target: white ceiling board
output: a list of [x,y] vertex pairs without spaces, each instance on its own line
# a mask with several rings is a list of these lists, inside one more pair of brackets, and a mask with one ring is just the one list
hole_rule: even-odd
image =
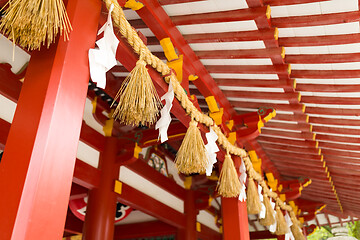
[[339,97],[343,98],[352,97],[360,97],[360,92],[302,92],[301,90],[301,95],[304,96],[311,96],[328,97]]
[[[339,144],[344,144],[343,142],[334,140],[318,140],[316,141],[323,142],[328,142],[332,143],[335,142]],[[345,145],[360,146],[360,144],[358,143],[346,143]],[[352,157],[349,157],[349,161],[351,158]]]
[[227,1],[219,0],[206,0],[208,1],[203,1],[187,3],[176,4],[168,5],[163,6],[163,8],[167,13],[170,16],[185,15],[203,13],[211,12],[224,11],[240,9],[248,8],[248,6],[245,0],[225,0]]
[[141,19],[140,16],[136,13],[137,12],[130,9],[124,9],[124,13],[127,20],[132,20]]
[[321,213],[316,215],[318,221],[320,225],[328,224],[328,222],[324,214]]
[[99,159],[100,155],[100,152],[94,149],[88,145],[81,141],[79,141],[76,158],[77,157],[80,160],[96,168],[98,168]]
[[213,215],[212,215],[208,212],[205,210],[200,210],[198,215],[197,216],[197,221],[210,228],[216,231],[216,232],[220,232],[219,228],[217,227],[215,223],[215,219]]
[[178,211],[182,213],[184,212],[184,202],[180,199],[166,191],[136,173],[125,167],[121,165],[119,176],[119,180],[125,183],[151,197]]
[[103,135],[105,135],[103,130],[103,126],[97,121],[95,119],[92,113],[93,109],[93,107],[92,103],[90,99],[86,98],[84,113],[83,118],[86,124],[98,132]]
[[4,96],[0,94],[0,118],[10,123],[12,123],[13,118],[15,113],[16,107],[17,106],[16,103],[10,100]]
[[7,63],[11,65],[12,66],[11,71],[14,73],[18,73],[23,67],[30,59],[30,55],[20,48],[16,46],[14,49],[12,42],[5,37],[1,34],[0,35],[0,63]]
[[202,65],[272,65],[272,62],[270,58],[261,58],[257,59],[203,59],[200,61],[204,64]]
[[272,10],[271,15],[273,18],[278,17],[298,16],[311,15],[321,14],[321,11],[320,4],[317,2],[313,3],[301,4],[292,5],[276,6],[272,6],[271,9]]
[[340,221],[341,220],[337,217],[332,215],[328,215],[329,219],[331,223],[339,223]]
[[277,80],[279,79],[277,74],[232,74],[216,73],[212,73],[210,74],[214,79],[218,78],[222,78],[237,79],[253,79],[270,80]]
[[239,42],[224,42],[204,43],[195,43],[189,44],[194,51],[216,50],[232,50],[253,49],[264,49],[265,47],[263,41],[243,41]]
[[359,10],[359,7],[358,0],[334,0],[330,1],[325,1],[318,3],[320,4],[321,12],[322,14],[326,14],[342,12],[355,11]]
[[150,51],[153,52],[163,52],[163,47],[162,49],[161,45],[151,45],[147,46]]
[[178,30],[184,35],[193,34],[217,33],[226,32],[238,32],[247,31],[258,30],[256,23],[252,20],[247,21],[225,22],[219,23],[197,24],[189,25],[185,25],[177,26]]

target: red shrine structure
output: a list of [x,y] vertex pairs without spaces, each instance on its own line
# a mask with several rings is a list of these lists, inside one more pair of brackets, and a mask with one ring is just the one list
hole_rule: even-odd
[[[224,154],[220,152],[212,176],[179,174],[175,167],[174,160],[190,120],[179,104],[175,102],[171,111],[173,120],[168,130],[169,140],[162,144],[158,141],[158,131],[152,126],[126,127],[111,117],[114,110],[110,106],[121,84],[135,65],[138,57],[115,28],[119,43],[116,53],[118,64],[106,74],[106,89],[99,88],[90,78],[88,54],[89,49],[94,48],[99,27],[105,23],[108,11],[101,0],[66,0],[65,5],[73,28],[68,41],[58,40],[48,48],[44,47],[39,51],[28,51],[12,44],[5,36],[0,38],[0,240],[42,239],[129,240],[147,239],[210,240],[286,239],[272,234],[259,224],[257,216],[247,214],[246,203],[234,198],[220,198],[215,190]],[[229,141],[247,150],[255,170],[263,176],[269,187],[291,206],[302,224],[305,236],[313,233],[317,226],[327,225],[334,226],[357,220],[360,215],[359,199],[360,159],[360,20],[359,1],[353,0],[118,0],[131,24],[154,55],[167,62],[174,70],[188,96],[196,107],[209,114],[227,135]],[[167,91],[167,85],[159,74],[149,67],[149,72],[160,97]],[[4,7],[8,0],[0,0],[0,7]],[[238,167],[241,159],[234,159]]]

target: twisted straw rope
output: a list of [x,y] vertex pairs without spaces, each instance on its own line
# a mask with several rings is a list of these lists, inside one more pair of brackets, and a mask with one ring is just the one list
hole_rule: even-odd
[[165,81],[168,83],[172,80],[173,87],[175,95],[181,105],[192,118],[208,127],[212,127],[214,131],[218,136],[218,143],[227,151],[231,154],[239,156],[243,158],[248,174],[262,186],[264,194],[265,194],[272,198],[281,209],[289,212],[293,219],[293,223],[296,219],[296,215],[293,211],[292,207],[284,203],[275,192],[270,191],[270,190],[260,174],[255,171],[249,158],[245,150],[231,144],[221,130],[209,116],[199,111],[191,102],[174,74],[169,67],[165,63],[155,56],[150,51],[140,38],[137,33],[127,20],[119,3],[115,0],[104,0],[107,8],[109,9],[112,3],[114,6],[114,10],[112,11],[113,23],[120,31],[121,35],[125,37],[128,43],[139,56],[141,55],[144,61],[155,69],[164,76],[171,74],[165,77]]

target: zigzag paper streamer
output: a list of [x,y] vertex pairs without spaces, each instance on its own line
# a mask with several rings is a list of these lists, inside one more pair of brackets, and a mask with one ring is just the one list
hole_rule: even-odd
[[220,151],[216,143],[216,142],[218,138],[217,134],[215,133],[211,127],[210,128],[210,132],[206,133],[207,144],[205,146],[207,152],[208,160],[208,165],[206,169],[206,176],[211,176],[212,172],[213,166],[217,161],[216,156],[216,152]]
[[90,75],[93,82],[97,83],[97,86],[101,88],[105,88],[106,84],[106,72],[116,65],[117,63],[115,56],[117,48],[119,41],[113,31],[113,26],[111,17],[111,13],[114,7],[113,3],[109,10],[107,22],[102,26],[98,32],[98,36],[99,35],[104,32],[104,36],[95,43],[99,47],[96,49],[90,49],[88,54],[89,58],[90,71]]
[[162,143],[168,140],[168,136],[167,132],[172,119],[171,118],[170,112],[173,105],[174,96],[174,92],[171,78],[170,80],[168,90],[168,92],[164,94],[161,98],[161,100],[165,100],[165,106],[160,110],[161,115],[160,119],[156,122],[155,129],[159,129],[159,136],[161,139],[161,143]]

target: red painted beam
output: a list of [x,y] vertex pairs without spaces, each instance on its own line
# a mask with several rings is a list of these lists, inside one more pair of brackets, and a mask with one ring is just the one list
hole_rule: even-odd
[[277,111],[276,117],[274,119],[278,120],[287,121],[291,121],[301,123],[308,123],[308,116],[304,114],[302,114],[302,112],[299,114],[294,111],[294,114],[290,114],[278,113]]
[[199,239],[216,240],[221,240],[223,235],[206,226],[202,224],[201,225],[201,231],[199,232],[197,232],[197,238]]
[[267,135],[285,137],[298,139],[313,140],[314,136],[313,133],[309,132],[293,132],[279,131],[271,129],[264,129],[263,127],[262,132],[262,134]]
[[177,228],[174,227],[170,225],[160,221],[152,221],[148,222],[144,222],[128,224],[119,225],[115,227],[114,240],[131,239],[133,239],[155,237],[174,235],[176,234]]
[[239,91],[235,91],[223,90],[224,94],[229,98],[233,98],[235,97],[242,98],[246,98],[251,101],[251,99],[263,99],[280,100],[284,100],[284,101],[288,100],[290,101],[291,99],[296,100],[299,98],[299,93],[294,92],[292,93],[286,93],[266,92],[259,92]]
[[88,189],[91,189],[95,188],[99,186],[100,178],[100,170],[91,166],[88,164],[78,159],[77,159],[75,163],[75,166],[73,178],[73,182],[79,185]]
[[342,151],[334,149],[322,149],[322,153],[326,156],[326,155],[339,156],[348,157],[353,158],[360,159],[360,153],[356,152],[344,151]]
[[360,53],[345,53],[343,54],[325,54],[327,55],[321,54],[309,54],[289,55],[287,54],[285,58],[285,62],[289,63],[310,64],[331,63],[336,63],[355,62],[359,62],[360,60]]
[[247,50],[249,49],[241,50],[225,50],[203,51],[195,51],[195,54],[201,59],[233,59],[254,58],[267,58],[276,56],[282,54],[283,50],[281,47],[275,47],[273,48],[255,49]]
[[184,35],[185,40],[190,44],[195,43],[204,43],[225,42],[229,42],[252,41],[256,41],[263,40],[274,39],[274,29],[266,29],[262,30],[250,31],[232,32],[228,32],[210,33],[198,34]]
[[[348,78],[359,78],[360,76],[360,70],[292,70],[291,75],[292,78],[304,78],[319,79],[323,79],[323,78],[327,79]],[[360,38],[359,41],[360,43]]]
[[206,0],[159,0],[159,3],[162,5],[169,5],[173,4],[186,3],[199,2],[204,1]]
[[228,101],[216,84],[208,72],[187,42],[185,40],[170,18],[158,2],[153,0],[144,0],[143,3],[145,7],[137,11],[139,15],[150,28],[157,38],[161,39],[165,37],[170,37],[172,42],[179,52],[184,55],[184,65],[188,72],[199,76],[198,80],[194,81],[194,83],[201,92],[206,97],[210,95],[214,96],[217,101],[224,110],[224,115],[225,119],[229,119],[235,114],[235,110],[233,109]]
[[342,144],[327,142],[319,142],[319,147],[322,148],[334,149],[345,150],[355,151],[359,151],[359,147],[358,145]]
[[261,18],[266,18],[267,7],[263,7],[253,8],[247,8],[243,9],[226,11],[206,13],[195,14],[176,16],[171,17],[172,22],[176,25],[190,25],[195,24],[216,23],[223,22],[242,21],[253,20]]
[[259,143],[266,152],[267,149],[272,150],[270,149],[277,150],[291,152],[301,153],[318,155],[319,153],[319,149],[314,148],[300,147],[296,147],[288,145],[282,145],[270,143],[268,143],[262,142],[264,143]]
[[318,164],[318,166],[323,167],[323,163],[321,161],[321,157],[320,155],[308,154],[301,154],[301,155],[295,152],[287,152],[276,149],[267,149],[266,152],[269,157],[276,159],[276,161],[282,161],[280,160],[287,161],[288,161],[289,158],[291,161],[298,162],[304,162],[304,163],[308,162],[312,163],[314,162]]
[[317,133],[319,132],[324,133],[331,133],[345,135],[360,135],[360,131],[359,129],[343,128],[330,127],[320,126],[313,126],[313,131]]
[[329,104],[346,105],[359,105],[360,103],[360,98],[352,97],[328,97],[310,96],[303,96],[302,98],[302,102],[307,103]]
[[353,22],[357,22],[360,20],[360,16],[358,11],[352,11],[350,12],[346,12],[326,14],[315,15],[303,16],[294,16],[290,17],[272,18],[271,20],[272,26],[280,28],[301,27],[326,25],[339,24]]
[[328,0],[264,0],[264,4],[267,4],[273,6],[291,5],[300,4],[313,3],[325,1],[330,1]]
[[[123,183],[122,188],[122,194],[117,196],[118,201],[137,209],[142,211],[159,219],[173,226],[183,228],[185,225],[185,219],[184,215],[158,201],[135,189],[126,184]],[[73,182],[87,188],[91,189],[99,186],[100,176],[100,170],[91,166],[88,164],[79,160],[76,161]]]
[[287,37],[279,38],[279,46],[294,47],[315,46],[337,45],[344,44],[358,43],[360,40],[360,34],[358,33],[353,33],[355,34],[335,35],[316,36],[296,37]]
[[207,65],[206,68],[210,73],[237,73],[241,74],[243,73],[248,74],[252,73],[253,74],[283,74],[288,75],[288,65]]
[[4,120],[0,118],[0,149],[3,150],[5,146],[8,134],[9,134],[9,132],[11,124]]
[[280,80],[266,80],[246,79],[224,79],[214,78],[215,82],[220,86],[227,86],[246,87],[252,87],[271,88],[279,88],[288,87],[289,84],[287,82]]
[[329,84],[298,84],[296,85],[296,89],[297,91],[310,92],[340,92],[338,93],[345,92],[360,92],[360,84],[351,85],[341,85],[333,84],[335,85]]
[[269,231],[258,231],[254,232],[250,232],[250,239],[272,239],[276,238],[276,235],[273,234]]
[[264,136],[260,135],[257,139],[260,143],[269,143],[273,144],[286,145],[293,146],[298,147],[296,146],[307,148],[315,148],[316,146],[316,141],[312,140],[305,141],[301,139],[297,140],[290,139],[286,139],[268,136]]
[[[357,109],[344,109],[330,108],[312,107],[306,107],[305,113],[312,114],[324,115],[328,115],[347,116],[359,116],[359,110]],[[339,99],[341,99],[340,97]]]
[[88,189],[73,182],[72,185],[71,189],[70,198],[69,200],[72,200],[86,197],[88,194]]
[[[291,99],[298,99],[299,95],[298,93],[282,93],[262,92],[255,92],[257,93],[246,91],[237,91],[223,90],[223,93],[229,98],[245,98],[251,101],[251,99],[266,99],[279,100],[283,100],[285,101]],[[196,89],[190,91],[198,97],[202,94]]]
[[257,109],[261,107],[271,107],[278,111],[285,111],[297,113],[303,113],[303,110],[304,108],[302,104],[276,104],[264,102],[260,102],[240,101],[231,101],[232,106],[235,108],[246,108]]
[[270,128],[284,129],[288,130],[305,131],[309,131],[311,128],[309,123],[295,123],[277,122],[270,122],[272,121],[265,123],[265,127]]
[[68,209],[66,219],[64,231],[65,232],[73,234],[81,234],[82,232],[83,225],[83,221],[82,221],[75,216],[71,211],[72,210]]
[[13,102],[17,102],[17,101],[19,97],[22,84],[23,83],[19,81],[19,79],[24,76],[19,76],[12,73],[11,70],[11,65],[9,64],[0,64],[0,94],[13,101]]

